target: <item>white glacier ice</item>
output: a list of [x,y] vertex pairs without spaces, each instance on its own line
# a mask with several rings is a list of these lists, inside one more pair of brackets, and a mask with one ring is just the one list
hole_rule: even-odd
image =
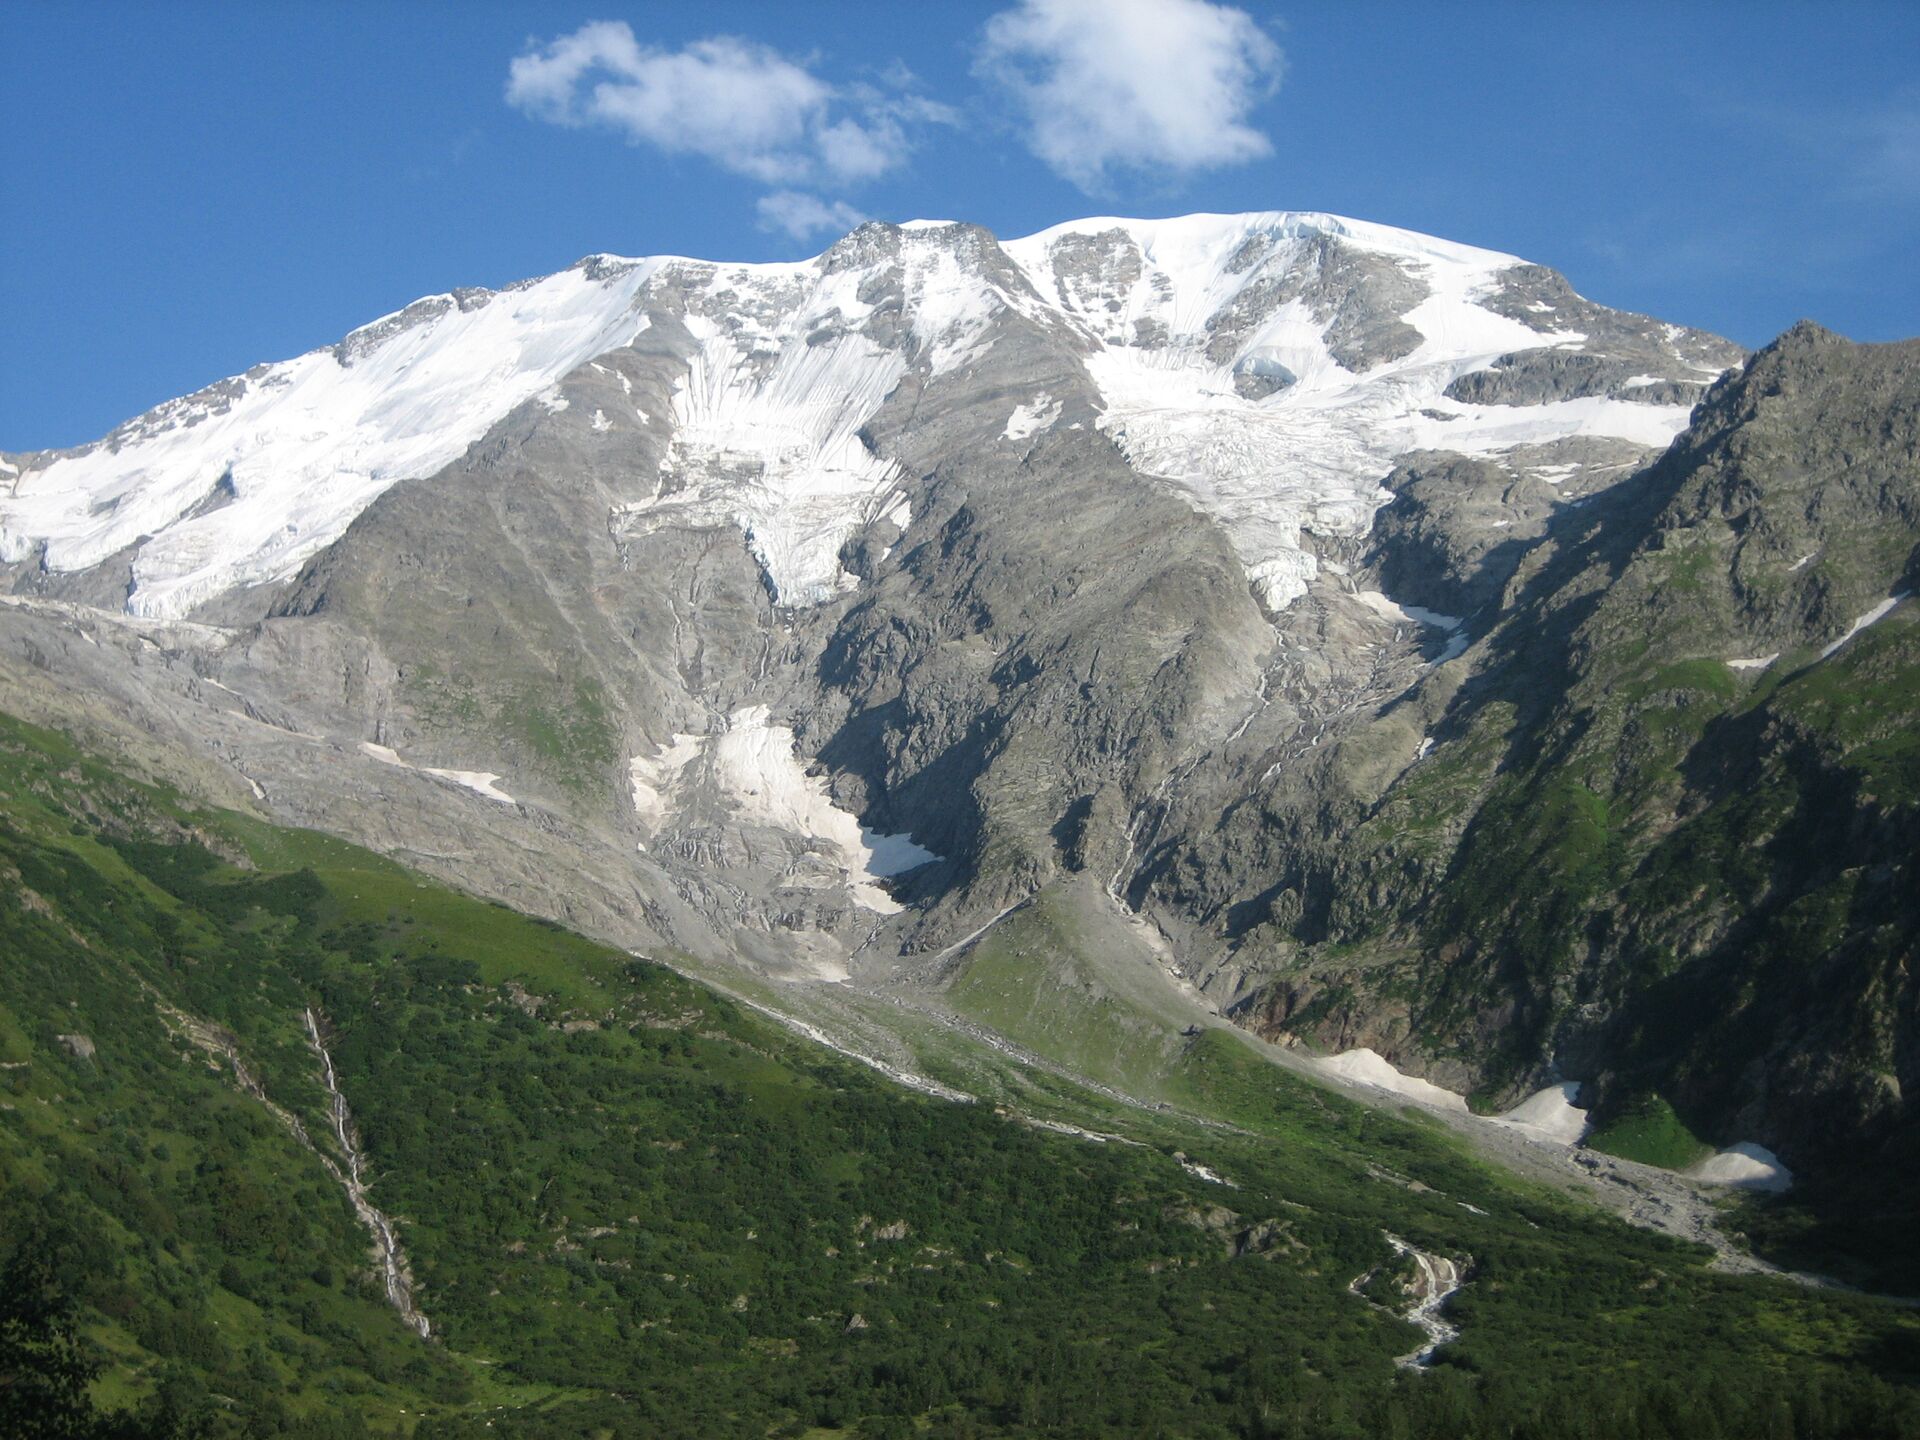
[[613,519],[629,534],[667,526],[733,524],[744,530],[782,605],[814,603],[856,583],[839,565],[839,550],[853,527],[882,517],[904,526],[910,516],[897,465],[874,454],[859,433],[906,369],[903,357],[853,333],[817,344],[807,343],[804,332],[787,337],[770,369],[760,374],[729,332],[693,316],[688,325],[702,345],[672,398],[673,437],[660,488],[652,498],[619,508]]
[[284,577],[339,536],[392,483],[443,469],[515,406],[541,395],[589,358],[632,341],[643,321],[632,305],[654,262],[577,267],[504,292],[431,297],[357,331],[339,345],[254,370],[219,387],[160,406],[101,442],[26,473],[0,505],[0,559],[17,562],[44,542],[46,565],[54,571],[84,570],[149,535],[136,560],[129,610],[142,615],[179,615],[201,601],[238,586]]
[[[1400,454],[1428,447],[1482,454],[1577,435],[1615,436],[1653,447],[1667,444],[1685,425],[1690,409],[1593,398],[1530,406],[1470,405],[1444,398],[1447,385],[1510,351],[1582,341],[1578,332],[1543,334],[1476,304],[1518,258],[1329,215],[1273,212],[1151,221],[1104,218],[1072,222],[1005,245],[1035,286],[1101,343],[1086,362],[1108,408],[1101,424],[1137,468],[1161,479],[1226,526],[1263,601],[1278,610],[1303,594],[1318,565],[1305,534],[1330,537],[1362,535],[1389,494],[1377,484]],[[1419,274],[1430,293],[1403,317],[1424,338],[1411,353],[1356,374],[1335,361],[1325,341],[1326,326],[1298,298],[1276,307],[1223,353],[1216,327],[1242,293],[1296,264],[1322,234],[1388,258]],[[1131,282],[1056,275],[1055,252],[1116,232],[1133,242],[1141,262]],[[1248,399],[1235,388],[1236,371],[1249,364],[1293,377],[1278,393]]]

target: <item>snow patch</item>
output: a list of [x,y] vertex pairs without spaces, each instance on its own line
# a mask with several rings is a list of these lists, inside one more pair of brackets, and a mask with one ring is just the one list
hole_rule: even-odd
[[1355,598],[1379,614],[1396,623],[1417,624],[1450,631],[1456,629],[1464,623],[1462,617],[1451,616],[1417,606],[1402,605],[1379,591],[1355,591]]
[[1789,1189],[1793,1182],[1792,1172],[1768,1149],[1752,1142],[1741,1142],[1695,1165],[1683,1173],[1688,1178],[1706,1183],[1758,1191],[1778,1193]]
[[1779,657],[1779,651],[1765,656],[1727,659],[1725,663],[1733,670],[1741,672],[1763,670],[1772,665]]
[[498,803],[517,804],[513,797],[498,788],[497,783],[502,777],[495,773],[417,766],[405,760],[392,748],[371,741],[362,741],[359,745],[360,751],[381,763],[448,781]]
[[890,878],[927,864],[945,859],[914,841],[909,833],[884,834],[874,830],[862,828],[862,842],[868,851],[865,872],[878,878]]
[[1012,441],[1025,440],[1034,434],[1051,426],[1060,416],[1062,407],[1059,402],[1052,399],[1047,392],[1043,391],[1036,395],[1032,403],[1016,406],[1009,418],[1003,432],[1003,438]]
[[1463,1096],[1418,1078],[1403,1074],[1371,1048],[1362,1047],[1333,1056],[1313,1059],[1310,1063],[1322,1072],[1348,1081],[1397,1094],[1437,1108],[1467,1113],[1467,1106]]
[[1901,603],[1908,598],[1908,592],[1902,592],[1889,597],[1855,619],[1845,633],[1822,650],[1820,656],[1823,660],[1831,657],[1857,635],[1886,617]]
[[701,752],[703,741],[699,736],[678,734],[654,756],[634,756],[629,763],[630,787],[635,811],[640,820],[653,831],[661,829],[674,809],[672,799],[674,787],[681,773]]
[[1493,1122],[1511,1126],[1534,1138],[1569,1146],[1579,1143],[1590,1129],[1587,1111],[1573,1104],[1581,1085],[1576,1081],[1567,1081],[1540,1090]]
[[517,803],[512,796],[501,790],[496,783],[503,777],[493,772],[479,772],[428,767],[418,767],[422,773],[444,779],[468,789],[490,800],[511,805]]

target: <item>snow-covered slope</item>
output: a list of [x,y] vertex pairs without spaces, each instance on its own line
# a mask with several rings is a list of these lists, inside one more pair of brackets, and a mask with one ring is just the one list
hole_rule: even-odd
[[85,570],[138,543],[128,610],[142,615],[174,615],[235,586],[282,578],[331,542],[389,485],[444,468],[507,413],[594,356],[631,341],[644,321],[633,306],[654,262],[584,262],[568,270],[503,292],[465,291],[423,299],[352,334],[336,346],[256,369],[150,411],[92,445],[27,469],[0,502],[0,559],[19,561],[44,544],[44,564],[52,571]]
[[[627,346],[659,319],[675,320],[680,375],[665,414],[632,413],[666,449],[652,495],[622,504],[608,522],[629,535],[677,525],[738,525],[782,604],[816,604],[855,583],[838,561],[848,535],[882,517],[904,527],[911,515],[897,462],[872,450],[864,429],[910,370],[927,386],[989,362],[995,320],[1009,313],[1040,324],[1081,352],[1107,432],[1132,464],[1226,526],[1263,600],[1278,609],[1300,594],[1317,566],[1310,537],[1363,534],[1395,457],[1423,447],[1492,454],[1588,434],[1662,445],[1684,424],[1688,407],[1595,394],[1528,404],[1449,400],[1452,383],[1526,351],[1583,349],[1589,336],[1556,323],[1550,303],[1497,313],[1486,303],[1522,265],[1512,257],[1331,216],[1275,212],[1159,221],[1085,220],[1000,246],[972,226],[931,223],[864,227],[812,261],[754,266],[601,257],[500,292],[462,291],[421,301],[322,350],[253,371],[147,413],[90,447],[29,457],[0,487],[0,561],[71,574],[120,558],[130,565],[127,610],[174,617],[237,587],[289,578],[394,483],[440,471],[523,403],[566,404],[555,387],[580,366]],[[1016,394],[1003,438],[1029,442],[1062,418],[1057,399]],[[592,431],[611,433],[615,422],[596,410]],[[1674,350],[1664,378],[1689,371]]]
[[836,558],[847,531],[859,521],[884,517],[904,526],[911,515],[897,484],[897,466],[873,453],[858,434],[906,369],[904,358],[855,333],[820,341],[807,338],[839,308],[822,315],[816,302],[797,313],[767,365],[758,366],[733,333],[703,317],[688,317],[699,347],[673,396],[671,452],[660,462],[661,481],[653,496],[617,509],[615,525],[629,536],[673,525],[735,523],[746,533],[779,602],[787,604],[815,603],[854,583]]
[[[1102,342],[1087,364],[1108,407],[1102,424],[1138,469],[1168,481],[1226,525],[1264,601],[1277,610],[1302,593],[1317,564],[1301,532],[1331,537],[1363,535],[1386,495],[1377,485],[1398,455],[1425,448],[1483,454],[1580,435],[1613,436],[1644,445],[1665,445],[1684,427],[1690,408],[1593,397],[1525,407],[1463,404],[1445,397],[1450,384],[1510,353],[1543,346],[1577,348],[1588,338],[1578,330],[1538,330],[1481,305],[1519,258],[1328,215],[1273,212],[1144,222],[1114,218],[1074,222],[1006,245],[1036,286]],[[1328,340],[1355,292],[1324,284],[1330,257],[1357,258],[1356,284],[1377,276],[1380,301],[1362,300],[1359,319],[1381,328],[1381,342],[1337,358]],[[1393,319],[1414,333],[1394,335]]]

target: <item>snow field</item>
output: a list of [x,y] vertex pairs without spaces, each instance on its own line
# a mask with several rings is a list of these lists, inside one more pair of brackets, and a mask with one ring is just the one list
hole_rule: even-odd
[[902,907],[874,881],[893,877],[941,858],[905,834],[888,835],[862,827],[856,816],[834,805],[824,776],[808,774],[795,752],[795,736],[790,727],[771,723],[768,706],[745,706],[728,717],[725,731],[707,736],[677,735],[653,757],[633,757],[628,766],[636,815],[656,834],[704,794],[717,797],[741,820],[803,838],[840,871],[856,903],[878,914],[896,914]]
[[207,392],[170,402],[116,431],[109,442],[68,454],[19,478],[14,495],[0,499],[0,559],[17,562],[44,542],[47,567],[62,572],[88,568],[149,535],[136,560],[128,610],[146,616],[173,616],[237,586],[282,578],[342,534],[354,518],[395,482],[443,469],[514,407],[541,394],[594,355],[631,342],[644,322],[632,306],[653,265],[642,261],[592,278],[580,267],[493,294],[432,297],[360,330],[341,343],[227,381],[228,396]]

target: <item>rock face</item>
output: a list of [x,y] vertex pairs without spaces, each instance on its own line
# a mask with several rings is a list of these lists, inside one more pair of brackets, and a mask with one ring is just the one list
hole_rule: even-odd
[[[1586,505],[1551,517],[1540,540],[1502,567],[1498,623],[1462,657],[1463,685],[1432,676],[1339,735],[1319,769],[1272,786],[1253,813],[1205,836],[1189,821],[1154,860],[1156,893],[1177,894],[1261,974],[1240,1015],[1264,1033],[1307,1035],[1334,1047],[1368,1044],[1427,1074],[1508,1097],[1559,1070],[1591,1080],[1600,1111],[1649,1089],[1669,1098],[1703,1135],[1760,1141],[1815,1166],[1868,1154],[1910,1165],[1920,994],[1913,981],[1920,808],[1911,753],[1918,677],[1912,593],[1920,525],[1920,344],[1862,347],[1802,325],[1714,389],[1683,436],[1660,461]],[[1413,473],[1407,490],[1437,488],[1444,502],[1388,507],[1374,533],[1383,575],[1401,567],[1458,592],[1484,575],[1491,557],[1451,529],[1492,480],[1471,466]],[[1398,745],[1397,775],[1374,793],[1351,778]],[[1274,867],[1221,887],[1238,854],[1261,847]]]
[[[866,225],[811,262],[747,266],[598,256],[539,282],[428,298],[329,347],[170,403],[78,451],[0,457],[0,666],[9,708],[88,731],[197,792],[366,841],[509,903],[615,939],[772,974],[934,994],[959,942],[1044,887],[1104,894],[1143,958],[1176,971],[1257,1029],[1378,1051],[1453,1088],[1532,1089],[1558,1065],[1678,1085],[1680,1056],[1630,999],[1695,955],[1737,953],[1746,893],[1722,875],[1711,903],[1627,896],[1624,863],[1676,838],[1711,796],[1752,794],[1751,766],[1816,764],[1854,885],[1874,887],[1913,811],[1878,777],[1870,806],[1779,679],[1877,686],[1908,620],[1898,608],[1825,661],[1814,652],[1912,578],[1911,357],[1799,332],[1725,381],[1742,352],[1717,338],[1591,304],[1551,271],[1498,254],[1332,216],[1283,213],[1080,222],[1007,243],[966,224]],[[1855,1086],[1861,1114],[1896,1116],[1910,1061],[1887,1055],[1873,1095],[1860,1066],[1699,1075],[1698,1111],[1796,1157],[1777,1098]],[[1781,860],[1762,893],[1788,908],[1816,879]],[[1797,1066],[1812,1042],[1790,1026],[1755,1052]]]

